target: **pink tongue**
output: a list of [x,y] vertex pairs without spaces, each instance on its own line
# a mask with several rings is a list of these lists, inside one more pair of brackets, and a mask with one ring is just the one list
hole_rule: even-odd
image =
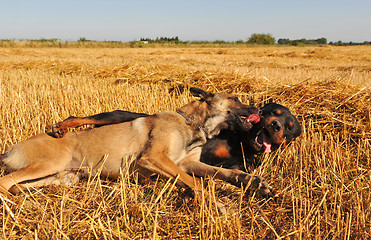
[[266,153],[270,153],[271,151],[271,144],[267,143],[268,142],[263,142],[263,144],[265,147],[264,153],[265,152]]
[[254,124],[258,123],[260,121],[260,117],[256,114],[251,114],[248,118],[247,120],[251,123]]
[[265,148],[264,152],[266,153],[270,153],[271,151],[271,143],[269,139],[268,140],[265,134],[263,134],[263,144],[265,147]]

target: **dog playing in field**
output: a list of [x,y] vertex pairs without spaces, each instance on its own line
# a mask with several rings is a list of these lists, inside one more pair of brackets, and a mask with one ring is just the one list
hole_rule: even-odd
[[[261,121],[253,125],[252,129],[248,131],[245,129],[234,129],[232,124],[228,129],[224,129],[217,135],[211,139],[207,139],[207,143],[203,145],[200,161],[209,165],[232,169],[238,169],[244,171],[251,167],[254,168],[261,164],[259,156],[263,153],[268,153],[277,150],[279,147],[284,148],[301,134],[301,127],[296,117],[290,112],[288,108],[276,103],[268,103],[258,110]],[[69,128],[74,128],[79,126],[91,124],[97,127],[109,124],[115,124],[133,120],[140,117],[148,117],[149,115],[142,113],[137,113],[119,110],[101,113],[85,117],[70,117],[63,121],[58,123],[53,126],[53,136],[60,138],[67,133]]]
[[244,105],[234,95],[223,93],[212,93],[196,88],[190,88],[191,94],[199,99],[179,108],[178,112],[167,111],[146,117],[123,123],[104,126],[81,132],[69,132],[62,138],[55,138],[45,133],[34,136],[11,147],[9,151],[2,155],[2,160],[10,173],[0,178],[0,189],[1,193],[16,192],[18,188],[37,187],[52,184],[70,184],[87,174],[100,172],[101,176],[116,178],[120,176],[120,172],[131,171],[137,171],[141,175],[146,177],[157,174],[170,178],[177,178],[177,185],[192,188],[196,194],[203,189],[200,179],[193,176],[203,177],[208,176],[227,181],[238,186],[244,185],[258,190],[260,194],[268,196],[271,192],[268,185],[264,179],[258,176],[253,176],[239,170],[219,168],[200,162],[202,147],[209,139],[218,134],[223,129],[231,127],[249,130],[260,121],[256,107]]

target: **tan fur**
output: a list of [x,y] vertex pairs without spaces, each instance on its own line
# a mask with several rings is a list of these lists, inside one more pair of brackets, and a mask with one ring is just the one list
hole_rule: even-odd
[[148,117],[114,125],[109,125],[80,132],[68,132],[64,138],[53,138],[46,134],[39,134],[15,145],[7,152],[3,161],[11,173],[0,178],[0,190],[4,193],[13,190],[12,186],[16,184],[20,186],[37,186],[51,184],[69,184],[78,180],[80,176],[99,171],[101,175],[115,178],[119,176],[121,171],[132,171],[136,170],[143,175],[156,174],[174,178],[178,176],[178,185],[191,187],[197,192],[203,190],[199,179],[192,177],[193,174],[200,176],[213,176],[237,184],[249,185],[252,181],[254,189],[261,185],[263,193],[269,193],[268,185],[262,178],[256,177],[252,178],[249,174],[236,170],[221,169],[199,162],[202,147],[206,140],[219,132],[225,125],[226,120],[232,118],[230,113],[237,109],[247,108],[248,106],[241,104],[236,107],[229,94],[212,94],[212,104],[209,100],[212,93],[202,92],[200,101],[193,101],[178,110],[184,115],[169,111],[162,112]]

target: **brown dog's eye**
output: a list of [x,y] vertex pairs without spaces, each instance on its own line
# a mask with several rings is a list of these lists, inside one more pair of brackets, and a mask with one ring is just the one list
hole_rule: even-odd
[[232,98],[228,98],[230,99],[237,103],[241,103],[238,97],[230,97]]

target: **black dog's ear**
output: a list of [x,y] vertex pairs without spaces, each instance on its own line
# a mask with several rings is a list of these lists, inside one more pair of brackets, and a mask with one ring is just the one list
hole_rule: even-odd
[[196,97],[200,97],[202,101],[209,100],[214,96],[214,94],[210,92],[205,91],[201,89],[192,87],[191,89],[190,87],[190,91],[192,95]]

